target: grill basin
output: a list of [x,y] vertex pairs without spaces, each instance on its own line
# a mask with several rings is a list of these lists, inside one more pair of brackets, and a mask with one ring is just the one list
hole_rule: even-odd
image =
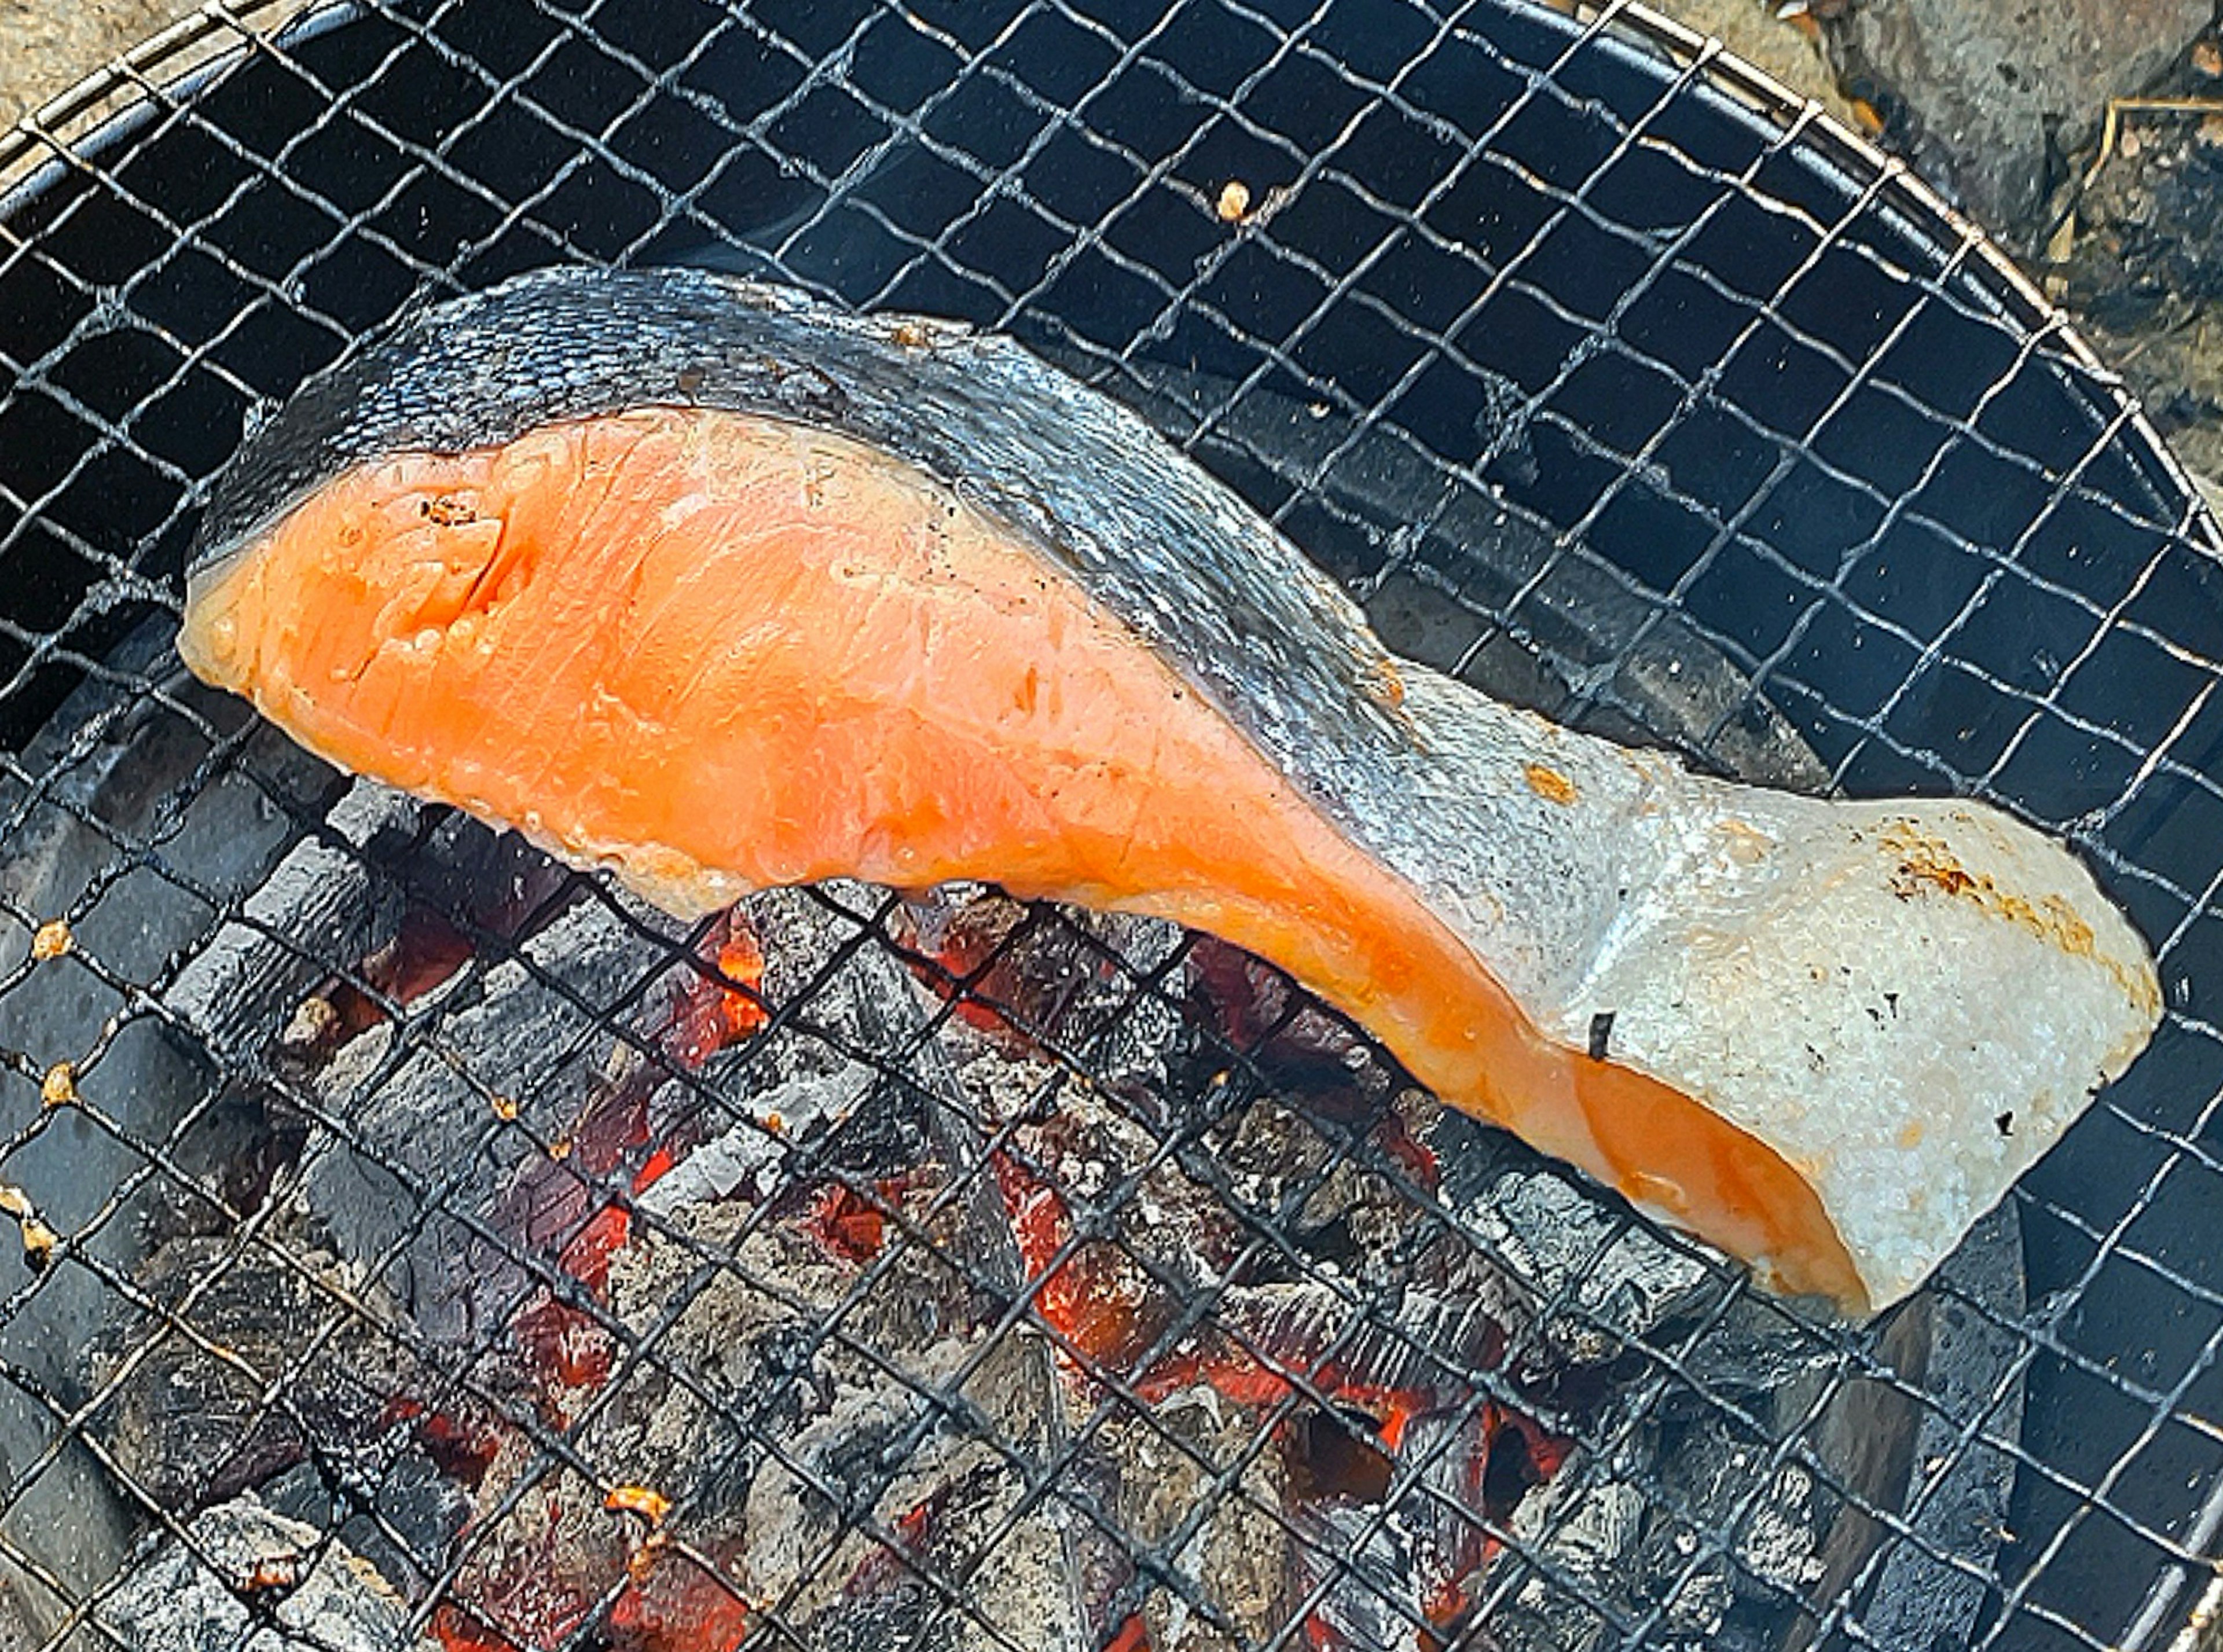
[[[0,245],[0,591],[1,1178],[23,1193],[24,1261],[0,1264],[0,1539],[28,1645],[152,1644],[179,1550],[250,1616],[343,1548],[401,1591],[411,1634],[652,1645],[665,1618],[837,1644],[830,1605],[874,1553],[924,1635],[1012,1636],[1025,1577],[1098,1579],[1059,1635],[1219,1635],[1221,1643],[1418,1632],[1394,1545],[1480,1546],[1475,1616],[1505,1644],[2167,1646],[2213,1585],[2220,1517],[2214,894],[2222,872],[2214,526],[2113,382],[1978,239],[1888,165],[1650,19],[1377,3],[1298,8],[565,6],[472,2],[336,9],[275,34],[218,13],[167,49],[236,47],[112,119],[17,136]],[[252,413],[408,303],[566,259],[710,264],[1006,330],[1152,417],[1359,594],[1391,644],[1564,718],[1782,784],[1978,794],[2075,838],[2159,947],[2172,1013],[2160,1039],[1926,1299],[1863,1331],[1798,1322],[1680,1247],[1373,1079],[1332,1083],[1275,1041],[1267,988],[1169,938],[835,891],[753,914],[772,1021],[710,1054],[686,1043],[733,934],[677,933],[475,832],[354,790],[181,682],[166,650],[177,564],[205,487]],[[828,1389],[879,1393],[884,1414],[758,1415],[720,1385],[709,1344],[807,1259],[808,1202],[834,1189],[841,1244],[880,1219],[882,1245],[833,1298],[789,1291],[830,1329],[767,1393],[834,1362]],[[720,1523],[842,1504],[811,1456],[872,1423],[904,1449],[823,1559],[757,1566],[784,1599],[668,1582],[731,1568]],[[1060,1313],[1124,1289],[1182,1304],[1158,1354],[1279,1361],[1285,1392],[1220,1418],[1135,1350],[1090,1351]],[[754,1463],[740,1514],[683,1495],[652,1561],[638,1476],[677,1469],[641,1420],[689,1415],[709,1460]],[[1350,1372],[1385,1341],[1434,1384],[1437,1435],[1399,1438]],[[1152,1247],[1145,1210],[1237,1231],[1248,1270],[1215,1293]],[[954,1367],[874,1303],[955,1294],[982,1326]],[[1151,1449],[1188,1463],[1174,1507],[1147,1508],[1099,1476]],[[757,1165],[730,1134],[778,1092],[810,1153]],[[583,1601],[494,1610],[533,1540]],[[1432,1482],[1488,1423],[1508,1466],[1477,1492]],[[970,1457],[918,1419],[971,1398],[963,1359],[991,1392]],[[751,1178],[747,1231],[702,1228],[710,1175]],[[1278,1542],[1290,1560],[1244,1617],[1233,1560]],[[456,1513],[488,1435],[504,1518]],[[502,1003],[564,1026],[530,1073]],[[1230,1179],[1265,1140],[1300,1168],[1263,1190]],[[1047,1251],[1018,1219],[1047,1189],[1067,1214]],[[886,1136],[810,1135],[809,1097]],[[1298,1496],[1289,1467],[1327,1456],[1355,1475]],[[643,1174],[686,1148],[698,1206]],[[899,1519],[939,1497],[964,1517],[918,1538]],[[891,1195],[878,1172],[906,1156],[939,1171]],[[1504,1297],[1499,1347],[1465,1310]]]

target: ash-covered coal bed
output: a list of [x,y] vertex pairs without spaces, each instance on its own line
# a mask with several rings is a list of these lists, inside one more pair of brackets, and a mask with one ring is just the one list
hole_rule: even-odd
[[[690,928],[464,817],[331,773],[211,695],[194,703],[239,746],[217,781],[165,794],[199,755],[74,771],[82,814],[57,818],[29,874],[61,877],[152,797],[240,916],[209,929],[192,909],[134,908],[142,952],[177,946],[161,995],[168,1035],[110,1051],[103,1094],[129,1077],[165,1174],[133,1181],[102,1165],[103,1131],[77,1131],[85,1178],[131,1190],[53,1390],[86,1396],[82,1448],[101,1466],[50,1565],[91,1611],[73,1628],[22,1610],[18,1642],[140,1649],[729,1652],[744,1646],[1590,1649],[1648,1620],[1657,1644],[1768,1647],[1842,1562],[1842,1499],[1780,1446],[1841,1382],[1844,1349],[1505,1139],[1438,1108],[1364,1038],[1246,955],[1156,922],[1019,905],[986,886],[904,895],[850,883],[767,893]],[[17,1313],[9,1341],[52,1350],[53,1310]],[[139,715],[88,688],[80,722]],[[65,1012],[19,992],[11,1017]]]

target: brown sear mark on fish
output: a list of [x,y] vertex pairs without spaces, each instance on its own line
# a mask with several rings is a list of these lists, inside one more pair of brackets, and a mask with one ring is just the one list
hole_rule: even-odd
[[1386,710],[1395,711],[1403,706],[1407,692],[1403,677],[1394,661],[1384,656],[1374,663],[1372,680],[1366,684],[1367,691],[1371,698]]
[[419,512],[438,525],[447,527],[465,525],[477,519],[475,504],[467,493],[451,493],[434,496],[420,503]]
[[1572,805],[1578,797],[1577,789],[1572,779],[1563,772],[1540,763],[1531,763],[1524,767],[1524,775],[1527,784],[1536,795],[1550,801],[1565,806]]
[[2119,960],[2098,958],[2094,929],[2056,895],[2048,894],[2035,901],[2001,888],[1989,874],[1969,872],[1943,841],[1924,832],[1910,820],[1889,822],[1878,835],[1878,841],[1897,861],[1889,876],[1892,893],[1903,901],[1933,893],[1969,900],[1981,909],[2025,929],[2070,956],[2096,958],[2113,975],[2132,1002],[2144,1003],[2152,996],[2148,983]]
[[1972,900],[1980,907],[2025,928],[2073,955],[2088,956],[2094,952],[2094,930],[2057,896],[2049,895],[2036,902],[2001,889],[1990,875],[1968,872],[1945,843],[1920,831],[1911,820],[1892,822],[1880,833],[1880,841],[1899,861],[1890,877],[1893,893],[1904,901],[1933,890]]

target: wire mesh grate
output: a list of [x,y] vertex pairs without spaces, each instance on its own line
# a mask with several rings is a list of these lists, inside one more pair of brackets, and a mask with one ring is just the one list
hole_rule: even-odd
[[[2215,1592],[2223,1513],[2216,990],[2223,863],[2216,529],[2115,384],[1977,236],[1886,162],[1676,28],[1618,7],[1572,17],[1493,2],[709,5],[703,0],[381,0],[279,24],[279,7],[218,6],[0,144],[0,1182],[23,1245],[0,1276],[0,1644],[57,1648],[1406,1647],[2168,1647]],[[783,891],[688,929],[460,820],[346,782],[185,678],[168,648],[184,537],[249,417],[406,305],[556,260],[706,264],[1004,329],[1146,413],[1354,588],[1393,647],[1557,715],[1779,785],[1974,793],[2073,837],[2159,947],[2170,1014],[2155,1046],[1915,1303],[1873,1328],[1808,1322],[1675,1239],[1412,1092],[1377,1052],[1237,954],[1147,924],[1017,907],[991,892]]]

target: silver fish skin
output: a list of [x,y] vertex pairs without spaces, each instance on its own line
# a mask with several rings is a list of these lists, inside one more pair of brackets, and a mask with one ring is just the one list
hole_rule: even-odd
[[[405,452],[461,452],[507,442],[545,424],[655,405],[713,408],[828,429],[904,459],[1015,532],[1207,699],[1350,842],[1413,886],[1549,1039],[1657,1077],[1771,1147],[1814,1190],[1861,1276],[1868,1309],[1903,1297],[2146,1044],[2162,1008],[2145,944],[2069,850],[1987,806],[1960,801],[1823,801],[1699,777],[1673,760],[1567,731],[1387,653],[1353,602],[1250,507],[1128,411],[1004,338],[923,317],[851,315],[790,290],[697,272],[541,271],[418,314],[307,387],[251,437],[217,487],[191,560],[195,583],[262,538],[309,493],[360,464]],[[690,903],[708,906],[736,892],[708,885]]]

